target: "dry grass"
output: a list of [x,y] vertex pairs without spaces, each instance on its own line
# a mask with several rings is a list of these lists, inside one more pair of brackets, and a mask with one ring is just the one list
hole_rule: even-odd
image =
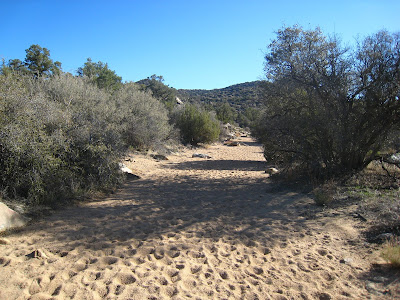
[[335,181],[331,180],[318,187],[313,189],[314,200],[315,202],[318,206],[326,206],[333,202],[335,196],[337,192],[337,184]]
[[400,269],[400,239],[398,238],[394,238],[384,244],[381,255],[384,259],[390,263],[395,267]]

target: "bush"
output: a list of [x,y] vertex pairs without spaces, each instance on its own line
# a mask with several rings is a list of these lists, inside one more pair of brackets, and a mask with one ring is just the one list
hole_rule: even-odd
[[153,97],[150,92],[141,91],[137,85],[133,83],[128,83],[113,95],[113,102],[115,102],[117,109],[115,112],[116,124],[118,124],[123,140],[126,145],[141,149],[148,149],[157,147],[173,136],[173,128],[169,123],[168,112],[164,104]]
[[50,79],[23,77],[12,74],[8,76],[0,76],[0,170],[1,176],[0,187],[4,195],[10,198],[25,199],[31,204],[40,204],[57,205],[94,188],[111,188],[120,182],[117,160],[121,149],[118,144],[119,134],[106,122],[110,112],[107,109],[108,96],[97,88],[81,79],[70,76],[57,76]]
[[187,104],[182,108],[176,111],[174,117],[176,126],[180,130],[181,138],[184,143],[189,143],[193,145],[197,145],[199,143],[210,143],[215,141],[218,139],[220,132],[220,124],[211,113],[204,110],[195,106],[196,105]]
[[277,38],[270,44],[266,59],[265,71],[268,79],[264,84],[265,96],[265,110],[254,133],[264,144],[266,159],[277,163],[289,164],[307,172],[313,177],[326,178],[364,168],[371,162],[382,148],[386,139],[392,130],[399,126],[400,103],[398,99],[400,91],[400,55],[400,35],[392,34],[382,31],[362,41],[354,52],[342,47],[337,39],[325,37],[318,28],[314,30],[304,30],[297,26],[285,28],[277,32]]

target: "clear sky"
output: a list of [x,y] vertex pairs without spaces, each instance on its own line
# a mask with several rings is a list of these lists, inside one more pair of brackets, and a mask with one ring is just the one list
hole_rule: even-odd
[[353,43],[358,35],[362,37],[376,32],[382,28],[392,32],[400,31],[400,0],[342,0],[336,1],[238,0],[103,0],[92,1],[88,0],[0,0],[0,59],[7,60],[17,58],[24,61],[26,49],[33,44],[37,44],[50,50],[51,59],[61,61],[63,71],[74,73],[90,56],[94,62],[103,61],[125,81],[136,81],[155,74],[165,77],[165,83],[175,88],[194,89],[205,89],[222,88],[230,85],[263,78],[263,57],[269,43],[275,36],[275,31],[283,27],[298,24],[307,29],[313,29],[318,25],[325,34],[337,33],[347,43]]

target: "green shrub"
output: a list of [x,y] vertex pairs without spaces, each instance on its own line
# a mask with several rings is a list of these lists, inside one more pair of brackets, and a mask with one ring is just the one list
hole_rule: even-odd
[[188,104],[182,108],[175,112],[175,123],[178,129],[180,130],[181,138],[184,143],[189,143],[193,145],[197,145],[199,143],[210,143],[215,141],[218,139],[220,132],[220,124],[211,113],[201,109],[193,105]]
[[68,76],[56,76],[49,79],[22,77],[12,74],[8,76],[0,76],[0,171],[1,175],[0,188],[4,195],[10,198],[25,199],[32,204],[45,203],[51,205],[57,205],[94,188],[110,188],[120,181],[117,160],[121,149],[118,144],[120,134],[108,124],[107,95],[81,79]]

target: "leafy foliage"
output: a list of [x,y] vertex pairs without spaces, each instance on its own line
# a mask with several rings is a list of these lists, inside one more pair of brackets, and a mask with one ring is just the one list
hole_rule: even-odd
[[143,90],[151,92],[153,97],[154,97],[160,101],[165,104],[169,111],[173,109],[176,103],[176,90],[164,84],[164,80],[163,76],[159,76],[154,74],[146,79],[141,80],[136,82],[141,86]]
[[119,90],[111,94],[104,89],[100,89],[88,78],[75,77],[65,74],[49,78],[26,76],[10,73],[6,75],[0,75],[0,174],[0,190],[6,198],[25,199],[32,204],[45,203],[51,205],[56,205],[83,194],[90,190],[110,189],[117,185],[122,179],[117,162],[125,149],[129,146],[144,148],[151,147],[169,138],[173,128],[169,125],[166,108],[148,93],[142,91],[134,84],[126,84]]
[[87,77],[100,88],[103,89],[110,90],[110,91],[119,89],[121,86],[122,77],[119,76],[113,71],[108,68],[108,64],[100,61],[96,63],[92,62],[91,58],[87,58],[87,61],[85,62],[83,67],[78,68],[77,72],[78,76],[82,77],[86,76]]
[[156,99],[148,92],[142,91],[139,86],[133,83],[127,83],[111,97],[118,108],[114,116],[118,119],[116,124],[120,124],[119,129],[125,145],[141,149],[145,149],[154,148],[168,140],[173,136],[173,128],[169,123],[168,111],[162,103]]
[[265,72],[268,80],[264,83],[265,97],[265,110],[255,132],[259,139],[264,142],[266,159],[280,163],[287,163],[307,170],[314,176],[329,176],[363,168],[374,159],[391,130],[399,124],[400,105],[399,101],[400,83],[400,46],[399,35],[382,31],[365,39],[354,52],[342,47],[337,39],[325,37],[319,29],[311,30],[304,30],[299,26],[280,29],[277,33],[277,37],[269,46],[269,51],[266,56]]
[[237,115],[235,109],[234,109],[230,106],[228,102],[224,102],[220,104],[219,103],[216,107],[216,110],[217,118],[222,122],[226,124],[227,123],[233,123]]
[[44,76],[59,75],[61,71],[61,63],[58,61],[54,62],[50,57],[50,52],[47,48],[43,48],[35,43],[25,50],[26,56],[24,63],[18,59],[9,60],[8,65],[3,62],[2,69],[2,74],[6,74],[13,71],[17,71],[22,74],[31,74],[37,77]]
[[185,143],[189,143],[193,145],[197,145],[199,143],[210,143],[215,141],[218,139],[220,132],[220,125],[218,121],[211,115],[211,113],[191,104],[186,104],[183,108],[179,109],[175,112],[175,123],[177,127],[180,131],[182,140]]

